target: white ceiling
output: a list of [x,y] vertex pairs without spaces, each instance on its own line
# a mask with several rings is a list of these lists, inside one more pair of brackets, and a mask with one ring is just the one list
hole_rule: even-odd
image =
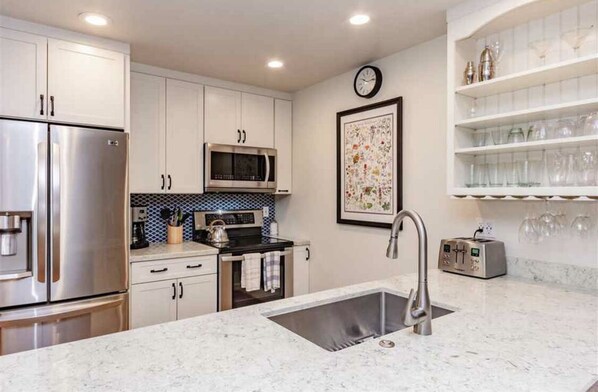
[[[136,62],[289,92],[295,91],[390,54],[446,33],[445,10],[463,0],[16,0],[0,0],[0,14],[39,23],[131,43],[132,60]],[[86,11],[102,13],[112,18],[112,24],[106,27],[87,26],[77,16]],[[368,13],[372,22],[362,26],[351,26],[347,19],[355,13]],[[283,69],[272,70],[265,67],[266,62],[273,58],[282,59],[286,65]]]

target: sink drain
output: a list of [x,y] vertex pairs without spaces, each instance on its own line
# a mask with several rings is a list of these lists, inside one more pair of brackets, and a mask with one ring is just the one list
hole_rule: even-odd
[[393,341],[384,339],[382,340],[380,340],[379,345],[384,348],[393,348],[395,347],[395,343]]

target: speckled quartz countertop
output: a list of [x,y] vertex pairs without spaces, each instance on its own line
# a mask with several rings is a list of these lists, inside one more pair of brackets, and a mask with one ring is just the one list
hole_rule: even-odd
[[296,246],[308,246],[310,245],[310,241],[305,239],[292,236],[288,236],[283,234],[271,235],[271,237],[293,241],[295,247]]
[[328,352],[268,320],[262,314],[306,307],[381,289],[404,294],[417,282],[413,274],[283,300],[47,348],[0,357],[0,390],[9,391],[351,391],[585,391],[598,377],[598,296],[596,292],[574,290],[506,277],[485,281],[434,271],[429,276],[430,293],[433,303],[458,310],[451,314],[434,319],[432,336],[419,336],[406,329],[385,336],[397,343],[394,349],[382,349],[374,339],[338,352]]
[[187,257],[213,255],[218,254],[218,250],[213,247],[191,241],[186,241],[180,244],[176,244],[172,245],[163,243],[150,243],[149,247],[141,249],[131,250],[129,259],[131,263],[135,262],[157,260]]

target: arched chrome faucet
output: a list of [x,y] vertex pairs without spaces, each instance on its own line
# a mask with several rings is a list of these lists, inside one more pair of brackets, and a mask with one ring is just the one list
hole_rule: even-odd
[[430,299],[427,284],[427,235],[424,223],[420,216],[417,212],[410,210],[401,210],[395,217],[392,226],[391,234],[386,255],[389,259],[398,259],[398,234],[400,226],[405,217],[409,217],[414,223],[416,227],[418,235],[418,288],[416,294],[412,288],[403,315],[403,323],[408,326],[414,326],[414,332],[421,335],[431,335],[432,331],[431,323],[432,317],[432,312]]

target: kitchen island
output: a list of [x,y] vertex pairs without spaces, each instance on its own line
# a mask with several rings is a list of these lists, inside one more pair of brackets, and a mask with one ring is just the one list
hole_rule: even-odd
[[174,322],[7,356],[0,358],[0,391],[13,391],[294,391],[586,391],[598,378],[598,293],[542,284],[510,277],[502,277],[485,281],[432,270],[428,279],[432,303],[456,311],[433,320],[433,335],[427,336],[415,335],[410,327],[384,336],[397,344],[393,349],[381,348],[376,339],[336,352],[328,352],[271,321],[263,315],[299,309],[382,289],[405,296],[416,283],[416,274],[406,275]]

